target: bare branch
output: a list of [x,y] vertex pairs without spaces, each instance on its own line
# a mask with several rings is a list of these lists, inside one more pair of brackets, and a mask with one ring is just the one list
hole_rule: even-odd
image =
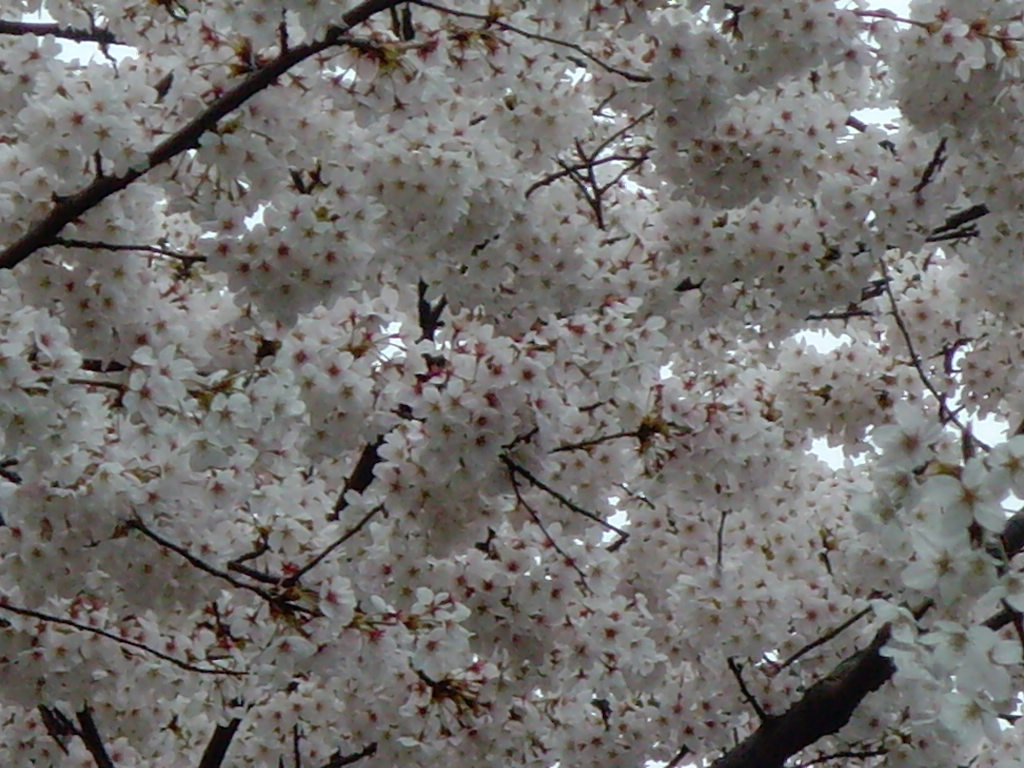
[[113,641],[121,645],[132,647],[154,656],[185,670],[198,673],[237,676],[244,675],[244,672],[214,667],[201,667],[170,656],[142,643],[130,640],[98,628],[85,625],[69,619],[14,605],[0,597],[0,611],[5,611],[49,622],[71,627],[75,629],[97,635]]
[[585,450],[592,447],[611,441],[624,438],[639,438],[639,433],[637,429],[630,431],[625,431],[597,437],[595,438],[574,443],[561,445],[549,451],[553,453],[580,450]]
[[742,676],[742,666],[732,657],[728,657],[727,662],[728,666],[739,686],[742,695],[745,701],[753,708],[759,719],[763,723],[767,723],[773,719],[772,716],[765,712],[759,703],[749,690]]
[[[917,352],[912,338],[899,309],[891,284],[888,268],[883,258],[879,258],[879,264],[884,278],[883,291],[888,297],[892,315],[909,353],[912,365],[918,373],[920,379],[928,391],[935,397],[940,405],[940,417],[956,426],[962,435],[967,433],[968,427],[961,423],[954,412],[948,407],[946,396],[936,388],[924,367],[921,357]],[[977,445],[985,450],[991,450],[989,446],[976,438],[972,438]]]
[[579,585],[584,593],[592,594],[586,576],[577,563],[575,559],[566,553],[548,532],[536,510],[526,501],[521,492],[515,473],[510,474],[517,502],[526,510],[551,545],[562,557],[565,563],[574,569],[579,578]]
[[200,760],[198,768],[221,768],[231,742],[242,720],[236,717],[231,720],[227,725],[218,724]]
[[187,254],[158,246],[139,244],[119,244],[60,237],[54,239],[53,245],[91,250],[103,250],[115,252],[146,252],[179,260],[187,264],[207,261],[206,257]]
[[355,753],[344,755],[339,752],[334,754],[321,768],[342,768],[345,766],[350,765],[360,760],[375,754],[377,749],[377,742],[372,742],[359,751]]
[[358,533],[376,514],[384,509],[384,505],[378,505],[369,511],[353,526],[300,569],[283,581],[281,585],[288,587],[298,583],[301,578],[337,549]]
[[112,33],[105,29],[80,29],[64,26],[54,23],[28,22],[19,22],[0,20],[0,35],[18,35],[51,36],[76,42],[92,42],[103,45],[122,44]]
[[966,225],[986,215],[990,212],[989,208],[983,204],[978,204],[949,216],[943,224],[935,229],[932,234],[933,237],[942,233],[960,229]]
[[791,665],[800,658],[812,650],[825,644],[836,637],[852,625],[872,612],[872,608],[865,608],[820,637],[804,646],[778,665],[778,669],[783,669]]
[[76,714],[79,726],[78,734],[95,761],[98,768],[116,768],[106,750],[92,714],[91,709],[87,706]]
[[939,142],[919,181],[912,189],[919,198],[923,189],[933,181],[944,164],[946,157],[945,151],[947,143],[947,139],[944,136]]
[[376,13],[397,4],[402,0],[366,0],[344,15],[340,26],[332,26],[321,39],[283,52],[276,58],[251,73],[241,82],[214,101],[195,117],[149,152],[143,164],[119,176],[99,176],[89,185],[75,194],[57,199],[53,207],[45,217],[31,225],[26,233],[0,253],[0,269],[12,269],[40,249],[53,245],[65,226],[97,206],[109,197],[123,190],[148,172],[190,149],[197,147],[203,135],[213,130],[222,118],[240,107],[257,94],[274,84],[279,77],[302,62],[330,48],[345,45],[368,45],[345,36],[347,31]]
[[179,555],[195,567],[230,584],[234,587],[252,592],[283,612],[295,612],[313,614],[317,612],[300,605],[291,600],[286,594],[276,594],[255,585],[246,583],[235,577],[230,573],[210,565],[192,553],[185,547],[168,540],[148,527],[138,517],[126,522],[127,527],[138,531],[159,545]]
[[77,735],[78,731],[76,727],[64,713],[57,708],[51,708],[41,704],[37,707],[47,732],[64,754],[68,754],[67,743],[69,736]]
[[501,460],[509,469],[513,473],[517,473],[537,488],[546,492],[567,508],[572,511],[596,522],[619,535],[620,539],[616,544],[616,548],[629,538],[629,533],[605,520],[598,515],[577,505],[562,494],[542,481],[507,455],[502,455]]
[[497,14],[481,14],[458,10],[423,0],[413,0],[415,4],[457,17],[476,19],[484,22],[489,26],[494,26],[506,31],[528,38],[573,50],[581,56],[608,72],[618,75],[632,82],[644,83],[653,81],[651,77],[638,74],[610,65],[577,44],[536,33],[532,33],[502,21],[498,18]]

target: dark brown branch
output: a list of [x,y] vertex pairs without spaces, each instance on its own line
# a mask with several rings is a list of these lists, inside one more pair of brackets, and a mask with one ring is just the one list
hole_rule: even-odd
[[75,725],[63,712],[56,708],[51,708],[41,704],[37,707],[47,732],[64,754],[68,754],[67,743],[68,737],[78,735],[78,731]]
[[221,768],[232,740],[242,720],[236,717],[231,720],[227,725],[218,724],[201,758],[198,768]]
[[632,82],[652,82],[652,77],[641,75],[610,65],[577,44],[540,34],[529,32],[502,21],[498,18],[497,14],[482,14],[459,10],[423,0],[413,0],[415,4],[457,17],[468,18],[485,22],[485,26],[492,26],[527,38],[544,42],[572,50],[598,66],[608,72],[616,74]]
[[832,630],[824,634],[815,640],[805,645],[777,666],[780,670],[788,667],[804,655],[814,649],[823,645],[833,639],[855,623],[872,612],[872,608],[865,608],[848,619]]
[[691,751],[687,745],[683,745],[679,750],[667,764],[664,768],[677,768],[686,757],[691,754]]
[[352,472],[346,481],[337,499],[330,519],[338,520],[342,511],[347,507],[348,503],[346,499],[347,493],[351,490],[361,493],[367,489],[374,479],[374,469],[380,461],[378,450],[384,443],[386,435],[382,434],[373,442],[365,446]]
[[92,756],[98,768],[116,768],[107,752],[89,707],[85,708],[75,714],[79,724],[78,734]]
[[50,35],[54,37],[79,42],[93,42],[101,45],[122,44],[110,31],[103,29],[80,29],[64,26],[54,23],[28,22],[19,22],[0,20],[0,35],[24,35],[45,36]]
[[750,691],[747,686],[742,676],[742,666],[732,657],[727,658],[727,665],[737,682],[744,700],[748,703],[755,712],[761,722],[766,724],[772,721],[773,717],[764,711],[760,704]]
[[132,647],[159,658],[185,670],[205,674],[218,674],[236,676],[246,674],[242,672],[214,667],[200,667],[168,655],[156,649],[141,643],[127,639],[101,629],[85,625],[66,618],[48,614],[21,606],[16,606],[0,598],[0,611],[6,611],[20,615],[71,627],[77,630],[91,633],[113,641],[121,645]]
[[[889,638],[889,627],[885,626],[878,631],[868,647],[851,655],[837,665],[827,676],[811,686],[789,710],[762,725],[739,744],[725,753],[712,764],[711,768],[782,768],[786,760],[823,737],[836,733],[845,725],[865,697],[882,686],[895,673],[895,666],[889,658],[881,655],[880,651]],[[1004,527],[1003,538],[1007,546],[1007,554],[1010,558],[1024,547],[1024,524],[1015,515]],[[982,626],[998,631],[1014,622],[1020,613],[1007,607],[982,622]],[[919,620],[931,606],[931,601],[927,601],[912,613]]]
[[562,558],[564,562],[572,568],[578,575],[581,591],[589,595],[593,593],[587,581],[586,576],[573,557],[567,554],[550,534],[544,525],[538,513],[523,496],[515,473],[511,473],[510,478],[512,482],[515,496],[518,504],[522,506],[527,511],[546,539]]
[[360,760],[375,754],[377,749],[377,742],[371,742],[358,752],[345,755],[338,752],[333,755],[328,762],[323,765],[322,768],[341,768],[354,763]]
[[986,205],[979,204],[950,215],[942,225],[933,230],[931,237],[933,238],[943,233],[960,229],[966,225],[988,214],[990,211]]
[[438,328],[443,325],[440,318],[447,306],[447,299],[443,294],[436,302],[432,303],[427,299],[427,292],[430,286],[421,278],[418,283],[418,318],[421,331],[420,341],[426,340],[433,341]]
[[287,595],[273,593],[258,586],[244,582],[236,578],[230,573],[210,565],[192,553],[185,547],[168,540],[148,527],[137,517],[125,523],[127,527],[138,531],[148,538],[162,547],[174,552],[198,569],[229,583],[236,588],[249,591],[257,595],[282,612],[294,612],[311,614],[315,612],[296,603],[289,599]]
[[871,317],[875,316],[875,312],[869,310],[859,309],[847,309],[849,310],[820,313],[811,313],[804,318],[810,321],[838,320],[847,321],[855,317]]
[[[302,761],[301,756],[301,741],[302,733],[298,724],[294,724],[292,732],[292,746],[293,768],[301,768]],[[283,768],[283,757],[280,761],[281,768]]]
[[279,77],[302,62],[332,47],[358,43],[344,35],[348,30],[380,11],[397,4],[402,0],[366,0],[344,15],[340,26],[331,26],[323,38],[287,51],[252,73],[241,82],[208,106],[203,111],[151,151],[142,167],[130,170],[121,176],[101,176],[76,194],[59,198],[45,217],[31,225],[26,233],[0,253],[0,269],[12,269],[40,249],[53,245],[65,226],[97,206],[109,197],[123,190],[151,170],[167,162],[183,152],[198,146],[202,136],[213,130],[222,118],[240,107],[254,96],[274,84]]
[[890,636],[886,626],[878,632],[869,646],[845,659],[827,676],[810,687],[799,701],[783,714],[767,720],[749,736],[714,762],[711,768],[782,768],[788,758],[825,736],[836,732],[846,724],[862,700],[889,680],[895,670],[892,660],[878,653]]
[[288,587],[297,584],[301,577],[314,568],[334,551],[345,543],[360,531],[376,514],[384,509],[383,505],[378,505],[370,510],[353,526],[300,569],[283,581],[281,586]]
[[511,472],[520,475],[537,488],[546,492],[568,509],[589,519],[616,533],[620,536],[620,540],[614,544],[616,548],[629,538],[629,533],[605,520],[598,515],[583,508],[571,501],[564,495],[542,481],[507,455],[502,455],[501,460]]
[[90,250],[102,250],[116,252],[146,252],[179,260],[185,263],[205,262],[207,257],[187,254],[158,246],[138,244],[119,244],[58,237],[54,239],[53,245]]
[[944,136],[939,142],[929,162],[923,172],[920,181],[912,188],[915,193],[919,197],[924,188],[932,182],[944,164],[946,157],[945,151],[947,143],[947,139]]

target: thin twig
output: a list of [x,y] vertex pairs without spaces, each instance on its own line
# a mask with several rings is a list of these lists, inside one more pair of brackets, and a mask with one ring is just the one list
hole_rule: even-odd
[[584,450],[610,441],[625,438],[638,438],[638,433],[636,430],[620,432],[574,443],[561,445],[549,451],[553,453],[580,450]]
[[584,161],[579,163],[571,164],[555,159],[563,169],[553,173],[533,183],[525,192],[523,196],[528,197],[538,190],[566,177],[590,167],[618,161],[625,162],[644,161],[648,157],[645,155],[639,158],[629,155],[614,154],[599,159]]
[[716,559],[716,573],[720,576],[722,571],[723,563],[724,537],[724,532],[726,520],[731,510],[723,510],[720,515],[720,519],[716,536],[717,540]]
[[301,577],[311,570],[337,549],[358,533],[376,514],[384,509],[384,505],[380,504],[370,510],[353,526],[341,536],[301,568],[282,582],[282,586],[289,587],[297,584]]
[[749,690],[742,676],[742,666],[732,657],[728,657],[727,663],[739,686],[743,697],[754,710],[760,720],[764,723],[768,721],[771,716],[766,713],[756,699]]
[[220,674],[234,676],[240,676],[247,673],[215,667],[201,667],[168,655],[156,649],[139,642],[125,638],[95,627],[88,626],[66,618],[53,615],[20,606],[15,606],[0,597],[0,610],[5,610],[16,614],[66,626],[103,637],[119,644],[132,647],[154,656],[185,670],[205,674]]
[[[960,422],[955,413],[948,407],[945,396],[934,385],[924,367],[921,357],[917,352],[910,334],[898,306],[892,287],[888,269],[884,258],[880,258],[879,263],[885,281],[882,287],[889,300],[891,311],[898,329],[908,350],[912,364],[925,387],[938,401],[940,408],[940,416],[958,428],[962,435],[968,428]],[[978,446],[988,451],[991,447],[974,437]]]
[[943,136],[940,140],[929,162],[925,168],[919,181],[912,189],[920,200],[920,195],[924,188],[932,182],[944,164],[946,157],[945,152],[947,143],[947,139]]
[[53,245],[91,250],[122,251],[141,251],[176,259],[186,263],[207,262],[207,257],[187,254],[158,246],[135,244],[119,244],[59,237],[54,239]]
[[568,509],[589,519],[616,533],[620,536],[620,541],[615,544],[619,546],[629,538],[629,533],[617,526],[605,520],[598,515],[577,505],[562,494],[542,481],[507,455],[503,454],[501,459],[511,472],[519,474],[537,488],[546,492]]
[[[280,610],[287,612],[291,611],[312,614],[317,612],[299,605],[285,596],[272,593],[258,586],[241,581],[228,572],[215,567],[207,563],[195,555],[186,548],[167,539],[158,534],[147,526],[138,518],[134,518],[126,522],[127,526],[139,532],[161,546],[176,553],[198,569],[227,582],[237,588],[252,592]],[[284,587],[290,586],[282,583]]]
[[777,669],[781,670],[791,665],[800,658],[814,649],[823,645],[836,637],[855,623],[872,612],[872,608],[865,608],[833,629],[811,642],[804,646],[778,665]]
[[645,83],[653,81],[651,77],[638,74],[610,65],[577,44],[537,33],[532,33],[502,21],[494,14],[481,14],[458,10],[423,0],[413,0],[415,4],[457,17],[470,18],[481,21],[509,32],[531,39],[570,49],[597,65],[606,71],[618,75],[632,82]]
[[548,532],[536,510],[526,501],[521,492],[515,473],[511,473],[511,479],[517,502],[525,508],[546,539],[567,564],[575,570],[579,577],[579,581],[583,591],[588,594],[592,593],[584,573],[576,563],[575,559],[568,555]]
[[821,313],[813,313],[806,316],[805,319],[811,321],[841,320],[846,321],[856,317],[872,317],[876,314],[870,310],[858,309],[848,309],[850,310]]

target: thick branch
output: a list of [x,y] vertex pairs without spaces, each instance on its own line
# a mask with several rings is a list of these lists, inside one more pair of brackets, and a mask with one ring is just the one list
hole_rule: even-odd
[[[765,721],[759,728],[713,763],[711,768],[782,768],[786,760],[823,737],[836,733],[847,723],[864,698],[887,682],[896,670],[891,660],[879,653],[889,638],[888,626],[879,630],[868,647],[844,659],[827,676],[810,687],[800,700],[783,714]],[[1006,522],[1001,538],[1007,557],[1012,557],[1024,548],[1024,515],[1018,514]],[[982,626],[997,632],[1021,615],[1007,607],[982,622]],[[916,616],[930,605],[930,600]]]
[[345,755],[339,752],[334,754],[328,762],[322,768],[341,768],[344,766],[350,765],[360,760],[375,754],[377,749],[377,742],[372,742],[357,752]]
[[115,768],[114,764],[106,750],[92,715],[90,708],[87,707],[75,714],[79,724],[79,735],[96,763],[97,768]]
[[882,686],[894,674],[895,668],[891,660],[881,655],[879,651],[888,639],[888,630],[883,628],[868,647],[844,660],[832,673],[809,688],[800,701],[782,715],[768,720],[748,737],[713,763],[711,768],[781,768],[788,758],[825,736],[836,732],[845,725],[865,697]]
[[97,206],[107,198],[124,189],[151,170],[167,162],[183,152],[198,146],[202,136],[213,129],[222,118],[274,83],[281,75],[297,65],[331,47],[354,42],[344,36],[348,30],[378,12],[397,4],[402,0],[368,0],[342,16],[343,26],[332,26],[321,39],[283,52],[280,56],[253,72],[240,83],[212,103],[198,115],[151,151],[142,165],[119,176],[99,176],[89,185],[73,195],[57,199],[49,214],[29,227],[28,231],[0,254],[0,269],[12,269],[40,249],[54,244],[65,226]]
[[77,42],[91,42],[103,45],[116,44],[120,42],[112,33],[104,29],[80,29],[62,26],[56,23],[20,22],[0,20],[0,35],[25,35],[44,36],[48,35]]
[[218,768],[222,765],[228,749],[235,734],[241,722],[241,718],[234,718],[226,725],[217,725],[213,734],[201,758],[198,768]]

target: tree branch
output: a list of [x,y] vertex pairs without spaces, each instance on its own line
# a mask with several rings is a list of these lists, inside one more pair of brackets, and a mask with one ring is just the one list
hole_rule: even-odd
[[509,470],[511,474],[518,474],[538,489],[546,492],[569,510],[588,518],[619,535],[620,539],[612,547],[617,548],[629,538],[629,533],[621,528],[605,520],[598,515],[581,507],[570,500],[566,496],[545,483],[534,475],[528,470],[516,462],[508,454],[501,455],[501,460]]
[[0,611],[6,611],[20,615],[71,627],[78,630],[95,634],[125,646],[135,648],[168,662],[184,670],[206,674],[218,674],[236,676],[246,674],[243,672],[215,667],[201,667],[168,655],[156,649],[139,642],[134,641],[95,627],[88,626],[66,618],[48,614],[21,606],[15,606],[0,597]]
[[287,594],[275,594],[255,585],[246,583],[236,578],[230,573],[210,565],[192,553],[185,547],[175,543],[161,536],[147,526],[137,517],[125,523],[127,527],[138,531],[160,546],[174,552],[198,569],[211,575],[223,580],[237,588],[249,591],[257,595],[279,610],[285,613],[295,612],[311,614],[315,612],[296,603],[288,598]]
[[198,768],[218,768],[222,765],[228,749],[242,719],[236,717],[231,720],[227,725],[218,724],[201,758]]
[[415,4],[457,17],[476,19],[484,22],[485,26],[492,26],[531,39],[570,49],[608,72],[616,74],[631,82],[645,83],[653,81],[651,77],[634,73],[614,66],[607,63],[577,44],[551,37],[543,34],[533,33],[507,23],[500,20],[498,12],[483,14],[464,11],[423,0],[412,0]]
[[876,634],[869,646],[845,659],[827,676],[810,687],[801,699],[784,714],[768,720],[739,744],[712,763],[712,768],[782,768],[787,759],[824,736],[834,733],[844,726],[865,697],[882,686],[896,671],[892,661],[878,652],[889,638],[889,629],[885,627]]
[[323,765],[322,768],[342,768],[366,757],[374,755],[377,749],[377,742],[372,742],[358,752],[345,755],[338,752],[333,755],[328,762]]
[[76,714],[79,725],[78,734],[95,761],[98,768],[115,768],[115,765],[107,753],[100,734],[91,713],[91,709],[87,706]]
[[186,264],[207,261],[206,257],[187,254],[158,246],[139,244],[121,244],[56,237],[52,245],[90,250],[103,250],[115,252],[145,252],[178,260]]
[[[782,768],[787,759],[825,736],[836,733],[845,725],[864,698],[887,682],[896,671],[892,660],[879,653],[889,638],[889,628],[887,624],[879,630],[866,648],[851,655],[839,663],[828,675],[811,686],[799,700],[783,714],[765,722],[745,739],[713,762],[710,768]],[[1024,534],[1020,520],[1015,516],[1004,526],[1003,541],[1008,545],[1007,554],[1011,558],[1024,547]],[[1007,607],[982,622],[982,626],[997,631],[1012,623],[1019,613]],[[931,604],[929,600],[914,613],[919,619]]]
[[329,48],[357,42],[345,36],[347,31],[376,13],[398,4],[402,0],[367,0],[342,16],[341,26],[332,26],[321,39],[289,50],[253,72],[241,82],[208,106],[193,119],[154,148],[140,168],[134,168],[119,176],[99,176],[89,185],[75,194],[58,199],[46,216],[29,227],[26,233],[0,253],[0,269],[12,269],[40,249],[54,244],[65,226],[97,206],[109,197],[123,190],[151,170],[167,162],[183,152],[198,146],[202,136],[212,130],[223,117],[237,109],[258,93],[273,85],[277,78],[295,66]]
[[376,514],[384,509],[384,505],[377,505],[366,513],[358,522],[311,560],[297,571],[282,582],[283,586],[288,587],[297,584],[301,577],[314,568],[329,555],[359,532]]
[[26,35],[43,36],[50,35],[54,37],[79,42],[93,42],[101,45],[122,44],[112,33],[104,29],[92,29],[88,30],[62,26],[55,23],[25,22],[19,22],[0,20],[0,35],[15,35],[22,36]]

